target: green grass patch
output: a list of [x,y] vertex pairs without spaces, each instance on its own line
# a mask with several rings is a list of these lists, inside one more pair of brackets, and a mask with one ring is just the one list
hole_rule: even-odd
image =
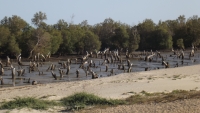
[[62,105],[62,106],[66,107],[67,110],[79,110],[88,107],[95,107],[102,108],[119,105],[125,105],[138,104],[145,103],[143,104],[154,103],[159,103],[172,102],[177,100],[190,99],[200,99],[200,91],[192,90],[188,91],[184,90],[173,90],[172,92],[168,93],[161,92],[155,93],[150,93],[145,91],[141,91],[140,93],[131,92],[127,92],[133,94],[133,95],[125,99],[117,100],[119,99],[108,99],[102,98],[92,94],[89,94],[85,92],[76,93],[70,96],[63,98],[59,101],[51,101],[33,98],[34,97],[19,98],[19,97],[14,99],[14,100],[7,102],[3,102],[0,107],[0,109],[13,109],[17,108],[18,109],[27,107],[28,108],[43,110],[45,110],[51,107],[58,106]]
[[125,104],[125,101],[124,100],[110,99],[101,98],[95,95],[86,93],[84,92],[80,92],[82,93],[77,93],[68,97],[62,98],[61,101],[64,106],[68,107],[68,108],[73,110],[74,109],[78,110],[86,107],[87,106],[102,105],[118,105]]
[[17,98],[14,99],[14,100],[7,102],[3,102],[1,106],[0,105],[0,109],[15,109],[15,108],[19,109],[27,107],[28,108],[36,109],[45,110],[50,107],[53,106],[55,106],[59,104],[54,101],[50,101],[37,99],[32,97],[27,97],[23,98],[19,97]]

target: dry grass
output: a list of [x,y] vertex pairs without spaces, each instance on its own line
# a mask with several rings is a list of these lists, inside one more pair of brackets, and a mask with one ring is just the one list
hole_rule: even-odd
[[126,101],[130,104],[134,104],[149,103],[153,103],[166,102],[170,102],[178,100],[189,99],[200,98],[200,91],[192,90],[188,91],[182,90],[175,90],[169,93],[162,93],[164,92],[158,93],[150,93],[143,91],[139,94],[134,95],[126,99]]

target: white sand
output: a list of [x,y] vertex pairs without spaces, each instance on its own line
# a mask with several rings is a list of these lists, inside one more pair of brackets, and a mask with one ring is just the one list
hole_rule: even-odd
[[79,81],[69,82],[64,82],[45,84],[40,84],[32,86],[24,86],[5,88],[0,88],[0,101],[8,100],[12,99],[16,97],[34,97],[39,98],[47,95],[49,100],[58,100],[62,98],[73,94],[77,92],[86,92],[91,93],[97,95],[101,97],[116,99],[126,98],[133,94],[132,92],[139,92],[143,91],[152,92],[169,92],[176,89],[180,90],[194,90],[192,89],[200,90],[200,65],[194,65],[190,66],[176,68],[162,69],[158,70],[154,70],[143,72],[125,73],[114,76],[101,78],[90,80]]

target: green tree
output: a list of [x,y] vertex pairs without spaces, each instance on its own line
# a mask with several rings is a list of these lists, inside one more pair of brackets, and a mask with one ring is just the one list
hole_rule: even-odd
[[33,18],[31,20],[33,24],[37,27],[41,27],[39,26],[42,25],[43,21],[47,19],[47,18],[46,14],[41,12],[40,10],[39,12],[35,13]]
[[16,40],[14,36],[10,36],[9,39],[7,46],[7,48],[8,48],[6,53],[9,54],[16,56],[21,53],[21,49],[19,47],[18,42],[17,44]]
[[62,30],[61,33],[62,31],[62,36],[63,42],[62,42],[58,51],[59,53],[64,55],[65,54],[70,54],[74,52],[75,50],[78,54],[77,43],[80,42],[81,37],[83,37],[84,33],[84,32],[83,28],[82,30],[80,26],[76,25],[74,25],[70,24],[67,30]]
[[57,24],[54,25],[54,28],[61,31],[63,30],[67,30],[68,26],[68,23],[66,22],[62,19],[58,20]]
[[60,31],[53,29],[55,30],[51,30],[50,32],[51,36],[51,52],[52,54],[56,53],[59,48],[61,43],[62,43],[62,36]]
[[102,43],[102,45],[101,49],[104,49],[109,47],[112,46],[112,42],[111,39],[115,34],[115,29],[120,26],[119,24],[112,19],[110,18],[106,18],[108,19],[105,19],[102,23],[98,24],[97,23],[93,29],[95,30],[93,31],[97,36],[98,34],[99,39]]
[[154,39],[154,43],[151,44],[155,44],[154,45],[153,49],[157,49],[155,50],[160,49],[171,49],[173,44],[172,40],[172,36],[169,34],[167,30],[162,28],[163,29],[160,28],[154,31],[154,35],[152,36],[154,36],[153,41]]
[[34,34],[35,29],[31,26],[29,25],[27,25],[23,30],[23,32],[20,37],[21,40],[18,42],[20,50],[21,49],[22,50],[21,53],[24,57],[28,57],[29,56],[29,52],[34,48],[29,48],[33,46],[28,45],[30,44],[29,43]]
[[[174,34],[172,35],[173,37],[173,41],[174,47],[177,47],[176,41],[181,37],[185,37],[182,39],[186,40],[188,37],[187,29],[188,29],[186,25],[186,20],[184,15],[180,15],[176,20],[175,19],[173,24],[174,24],[173,28],[174,26],[173,31],[174,29]],[[191,46],[191,42],[189,45]],[[189,42],[189,41],[190,40],[186,41]]]
[[101,42],[99,41],[99,37],[92,32],[90,31],[86,31],[84,34],[84,35],[81,40],[83,42],[84,46],[84,51],[93,51],[96,50],[94,49],[99,50],[101,46]]
[[12,35],[16,36],[14,37],[19,37],[22,33],[24,28],[26,27],[27,23],[22,19],[18,16],[16,15],[12,15],[14,16],[7,18],[8,17],[3,17],[5,18],[1,20],[1,25],[3,25],[9,28],[10,31]]
[[153,49],[171,49],[173,44],[171,33],[169,27],[168,27],[166,22],[159,21],[159,23],[156,27],[155,31],[153,33],[153,37],[152,37],[154,41],[153,45],[158,45]]
[[118,49],[122,48],[127,49],[129,45],[129,36],[127,30],[126,31],[125,27],[120,27],[116,29],[115,30],[115,35],[112,37],[111,42],[112,40],[113,49]]
[[5,50],[7,50],[6,46],[9,40],[8,41],[10,34],[10,32],[8,27],[3,27],[5,26],[0,25],[0,53],[2,54],[3,53],[4,55]]
[[200,17],[199,19],[197,15],[193,15],[195,16],[189,18],[186,23],[187,27],[187,35],[188,36],[184,37],[184,41],[187,43],[183,44],[187,47],[191,47],[191,44],[194,44],[194,46],[199,46],[200,44],[200,26],[199,28],[200,24]]
[[1,21],[1,25],[5,26],[5,27],[9,28],[10,34],[9,38],[9,42],[7,44],[8,48],[7,46],[6,54],[19,54],[21,51],[20,47],[21,48],[26,48],[21,45],[21,47],[18,46],[25,40],[21,39],[21,37],[22,33],[23,35],[24,29],[28,24],[22,19],[19,16],[15,15],[11,16],[13,17],[4,17]]
[[153,46],[152,41],[155,41],[153,40],[152,39],[152,34],[155,29],[156,26],[154,22],[150,19],[145,19],[143,22],[138,24],[137,27],[138,33],[140,34],[140,38],[139,49],[142,50],[148,50],[152,49],[154,45]]
[[42,22],[47,19],[46,14],[41,12],[38,13],[34,14],[34,17],[32,19],[32,23],[37,27],[33,33],[31,39],[29,41],[29,48],[31,48],[30,54],[29,58],[38,53],[38,52],[41,53],[46,54],[50,52],[51,50],[51,35],[47,32],[45,31],[47,27],[46,23]]
[[51,36],[47,31],[46,33],[43,29],[37,28],[39,29],[36,29],[33,31],[31,36],[29,40],[28,39],[28,44],[31,51],[30,56],[31,54],[30,58],[31,57],[33,56],[31,55],[36,55],[38,53],[46,54],[50,52],[51,50]]
[[84,52],[84,42],[80,41],[79,40],[76,44],[75,42],[75,50],[77,53],[78,54],[83,54]]
[[140,40],[140,36],[138,32],[137,31],[136,27],[132,27],[129,32],[129,44],[128,49],[129,53],[130,53],[138,49],[139,47]]
[[177,45],[177,47],[181,48],[179,49],[184,49],[184,45],[182,37],[181,39],[178,39],[176,43]]
[[8,27],[0,26],[0,48],[1,54],[11,55],[15,55],[20,53],[21,52],[21,48],[20,50],[18,44],[16,41],[15,37],[12,35],[11,34]]

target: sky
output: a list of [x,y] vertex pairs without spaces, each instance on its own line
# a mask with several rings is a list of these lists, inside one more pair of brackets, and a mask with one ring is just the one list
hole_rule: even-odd
[[40,11],[46,14],[48,19],[43,21],[50,25],[57,24],[58,20],[62,19],[69,23],[69,22],[73,22],[74,24],[78,24],[87,19],[88,25],[94,25],[102,22],[109,17],[115,21],[119,21],[127,24],[132,26],[142,22],[146,19],[152,19],[156,24],[160,20],[164,21],[167,20],[173,20],[177,19],[181,15],[185,15],[186,19],[195,15],[200,16],[200,0],[0,0],[0,20],[2,20],[5,16],[10,17],[13,15],[17,15],[23,19],[31,25],[32,25],[31,20],[34,14]]

